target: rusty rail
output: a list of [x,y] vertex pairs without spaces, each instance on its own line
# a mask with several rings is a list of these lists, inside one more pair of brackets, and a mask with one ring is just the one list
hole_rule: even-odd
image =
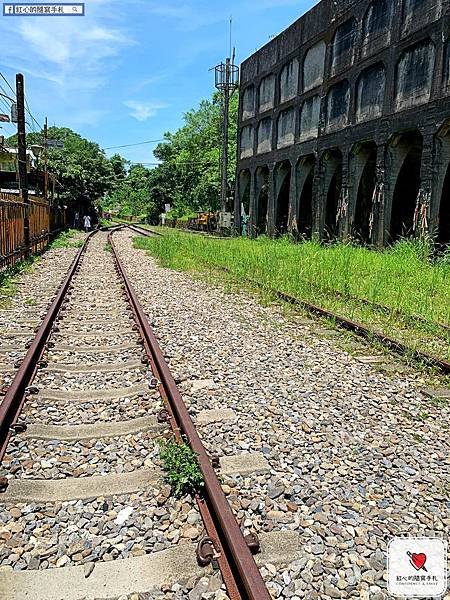
[[124,267],[115,249],[111,233],[108,239],[112,248],[118,272],[121,276],[147,349],[151,352],[152,361],[174,417],[180,429],[198,458],[199,465],[205,481],[205,500],[207,504],[220,535],[220,541],[227,555],[228,560],[234,567],[233,571],[238,580],[243,599],[254,600],[270,600],[270,595],[264,582],[223,491],[208,455],[198,434],[157,341],[156,337],[149,324],[143,308],[127,275]]
[[78,252],[45,317],[40,326],[32,343],[0,405],[0,464],[3,459],[6,448],[18,422],[25,401],[27,388],[33,380],[38,363],[43,353],[54,323],[58,315],[74,275],[77,271],[81,260],[86,250],[90,238],[95,232],[90,233],[83,246]]
[[[353,321],[307,301],[269,287],[253,279],[247,279],[247,282],[256,287],[265,289],[279,299],[290,304],[300,306],[305,310],[313,314],[323,317],[331,319],[340,327],[356,334],[368,340],[375,340],[390,350],[395,352],[403,356],[409,356],[417,362],[420,362],[437,369],[446,374],[450,373],[450,361],[445,360],[424,352],[410,348],[404,344],[380,332],[373,330],[358,322]],[[231,270],[226,267],[214,265],[214,267],[227,273],[232,274]],[[142,230],[142,235],[148,235]]]

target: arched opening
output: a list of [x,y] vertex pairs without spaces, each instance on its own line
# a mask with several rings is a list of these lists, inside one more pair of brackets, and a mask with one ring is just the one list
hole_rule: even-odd
[[257,169],[256,176],[256,235],[267,234],[267,220],[268,202],[269,180],[269,171],[268,167],[261,167]]
[[440,204],[439,217],[438,236],[437,240],[439,244],[446,245],[450,245],[450,165],[449,163],[444,181],[444,182]]
[[377,152],[375,144],[367,144],[360,152],[360,161],[364,164],[360,178],[357,193],[354,219],[353,234],[354,238],[364,244],[370,243],[370,217],[372,209],[374,191],[376,184],[376,164]]
[[413,233],[414,217],[417,199],[419,193],[421,180],[420,176],[422,151],[422,136],[418,133],[412,133],[403,135],[395,151],[394,162],[394,168],[398,169],[398,173],[393,193],[389,235],[390,242],[394,242]]
[[315,160],[314,156],[309,156],[301,159],[297,166],[297,188],[299,195],[298,206],[297,227],[299,238],[310,239],[312,234],[313,220],[313,184],[314,178]]
[[325,159],[325,188],[326,198],[324,239],[330,241],[336,239],[338,232],[338,222],[337,217],[339,202],[342,190],[342,155],[339,150],[335,150],[328,153]]
[[289,161],[285,161],[277,165],[275,175],[276,192],[275,197],[275,209],[276,217],[275,221],[276,235],[285,235],[288,231],[289,212],[290,194],[291,166]]

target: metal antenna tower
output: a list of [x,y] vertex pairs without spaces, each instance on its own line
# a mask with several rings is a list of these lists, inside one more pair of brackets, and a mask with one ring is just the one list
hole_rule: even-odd
[[215,86],[220,92],[222,96],[223,117],[222,128],[222,146],[221,169],[221,209],[222,213],[230,212],[228,204],[228,133],[230,100],[239,85],[239,67],[234,64],[235,58],[235,49],[231,50],[232,22],[232,18],[230,18],[230,57],[226,59],[225,63],[221,63],[215,67]]

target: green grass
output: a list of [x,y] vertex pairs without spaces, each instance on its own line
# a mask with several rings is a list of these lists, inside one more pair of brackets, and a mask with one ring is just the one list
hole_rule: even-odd
[[74,240],[74,236],[80,231],[74,229],[70,229],[65,231],[58,235],[55,239],[48,247],[53,249],[57,248],[79,248],[83,246],[84,241],[80,239]]
[[193,495],[199,492],[204,484],[203,476],[200,470],[196,454],[191,449],[186,443],[178,443],[173,440],[163,440],[159,442],[160,450],[160,458],[162,462],[162,466],[166,473],[166,478],[172,489],[172,493],[178,497],[189,494]]
[[[224,268],[229,270],[227,277],[236,283],[247,285],[250,279],[257,281],[267,293],[271,288],[282,291],[330,310],[337,314],[360,322],[405,343],[412,349],[425,351],[450,360],[450,331],[441,325],[450,325],[450,259],[449,255],[432,262],[427,259],[427,247],[423,242],[404,240],[384,251],[377,251],[342,243],[324,246],[312,241],[294,245],[288,239],[272,240],[263,237],[253,240],[238,238],[217,240],[179,232],[168,229],[164,237],[135,239],[135,247],[148,250],[159,259],[163,266],[178,270],[217,273]],[[389,311],[382,311],[370,303],[386,306]]]
[[33,256],[28,259],[17,263],[13,266],[5,270],[0,273],[0,309],[9,307],[11,300],[17,291],[16,278],[22,274],[31,271],[33,264],[41,259],[37,256]]

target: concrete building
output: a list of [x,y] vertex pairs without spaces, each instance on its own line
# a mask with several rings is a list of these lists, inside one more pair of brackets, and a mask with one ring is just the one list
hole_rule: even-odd
[[316,233],[323,240],[350,235],[366,243],[385,245],[420,228],[436,235],[442,243],[450,243],[450,0],[322,0],[311,10],[244,62],[241,71],[238,158],[235,213],[237,226],[241,227],[243,214],[247,216],[250,236],[266,233],[273,236],[289,232],[300,238]]

